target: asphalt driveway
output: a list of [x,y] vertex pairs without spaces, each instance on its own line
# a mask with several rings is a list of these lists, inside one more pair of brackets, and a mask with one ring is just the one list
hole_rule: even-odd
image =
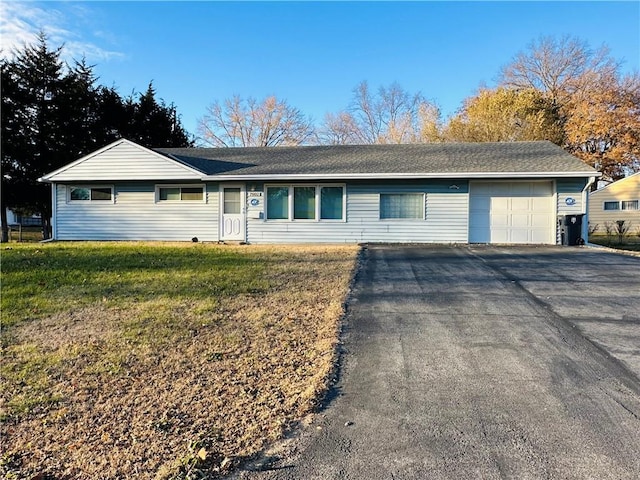
[[333,397],[325,409],[291,439],[235,476],[242,478],[269,479],[446,479],[473,478],[640,479],[640,259],[586,248],[516,247],[373,246],[368,249],[354,290],[345,327],[342,364]]

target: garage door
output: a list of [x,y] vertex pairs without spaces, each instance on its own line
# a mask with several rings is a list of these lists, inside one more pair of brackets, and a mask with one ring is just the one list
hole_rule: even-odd
[[555,244],[555,217],[553,205],[553,182],[472,182],[470,186],[469,231],[469,242],[477,243]]

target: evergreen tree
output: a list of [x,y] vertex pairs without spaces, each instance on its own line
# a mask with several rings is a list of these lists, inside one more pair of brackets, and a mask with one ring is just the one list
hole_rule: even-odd
[[[2,131],[3,202],[3,211],[7,206],[18,207],[25,207],[42,215],[44,232],[48,231],[48,223],[51,213],[50,187],[46,185],[38,184],[37,178],[63,164],[68,157],[65,148],[65,135],[59,135],[62,120],[65,85],[63,79],[63,71],[64,65],[60,58],[61,48],[51,50],[48,45],[46,36],[41,32],[36,44],[27,46],[12,60],[3,62]],[[7,226],[3,220],[3,240],[6,240]]]
[[71,67],[61,60],[62,46],[51,50],[44,33],[40,33],[35,45],[26,45],[10,59],[1,60],[2,86],[1,125],[2,175],[2,241],[7,241],[8,231],[6,208],[39,213],[43,220],[43,232],[46,239],[50,231],[51,203],[51,189],[49,185],[38,183],[38,178],[119,138],[128,138],[147,147],[174,147],[193,146],[193,141],[183,127],[173,104],[166,105],[163,100],[158,101],[152,83],[136,102],[133,97],[123,99],[115,89],[98,85],[92,66],[84,60],[78,61]]
[[133,114],[130,139],[142,145],[150,147],[193,146],[193,142],[181,124],[174,104],[166,105],[164,100],[156,101],[156,92],[151,81],[146,92],[139,95],[138,102],[133,104]]

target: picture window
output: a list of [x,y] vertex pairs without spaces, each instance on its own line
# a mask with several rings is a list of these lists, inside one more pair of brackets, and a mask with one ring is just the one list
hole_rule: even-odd
[[313,221],[343,221],[345,217],[345,203],[344,199],[345,191],[345,185],[274,185],[266,187],[266,220]]
[[424,219],[425,211],[425,207],[424,194],[420,193],[395,193],[387,194],[380,194],[380,219]]

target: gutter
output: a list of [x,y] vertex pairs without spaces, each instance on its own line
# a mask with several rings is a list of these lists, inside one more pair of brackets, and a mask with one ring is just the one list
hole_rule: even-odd
[[[283,181],[354,180],[410,180],[439,179],[539,179],[566,178],[576,178],[593,177],[594,172],[581,172],[470,172],[426,173],[375,173],[371,174],[351,173],[325,174],[320,173],[306,174],[264,174],[206,175],[198,177],[186,177],[182,179],[169,179],[174,182],[201,180],[206,181],[228,182],[235,181]],[[127,181],[150,181],[161,182],[170,180],[156,177],[148,178],[81,178],[65,179],[64,177],[53,180],[50,176],[38,178],[38,182],[47,183],[75,183],[98,182]]]
[[565,178],[588,177],[593,178],[594,172],[586,172],[579,172],[456,172],[434,173],[384,173],[362,174],[358,173],[328,174],[317,173],[311,174],[269,174],[225,175],[210,175],[202,177],[201,181],[272,181],[295,180],[328,180],[332,179],[339,180],[369,180],[382,179],[386,180],[399,179],[476,179],[515,178],[529,179],[534,178]]

